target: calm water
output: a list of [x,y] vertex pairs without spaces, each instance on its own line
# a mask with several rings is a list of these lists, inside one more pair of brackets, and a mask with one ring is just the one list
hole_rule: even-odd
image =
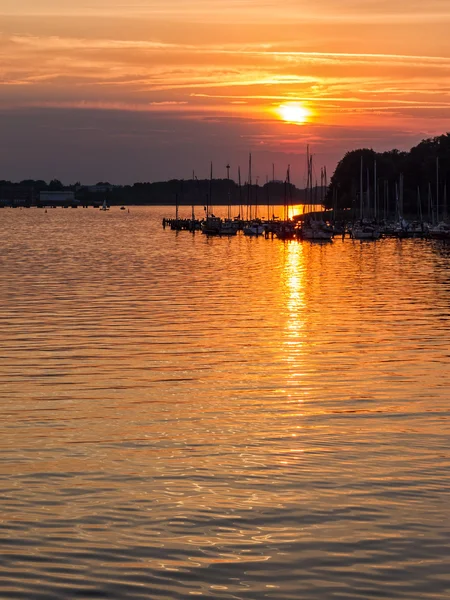
[[0,595],[2,599],[121,598],[184,599],[192,597],[235,599],[447,599],[450,589],[450,245],[419,240],[360,242],[338,239],[327,245],[244,238],[218,239],[161,229],[161,218],[173,209],[133,208],[129,211],[6,209],[0,211],[0,461]]

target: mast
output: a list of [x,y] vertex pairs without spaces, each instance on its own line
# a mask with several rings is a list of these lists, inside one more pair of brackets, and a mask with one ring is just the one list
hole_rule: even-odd
[[[194,224],[195,218],[194,203],[192,203],[191,208],[192,213],[191,211],[192,226],[194,229],[195,231]],[[193,169],[192,174],[193,188],[195,188],[195,173]],[[194,198],[194,193],[192,197]]]
[[324,176],[323,167],[321,167],[320,176],[321,181],[320,186],[320,200],[322,206],[323,204],[323,194]]
[[428,186],[428,215],[429,221],[433,224],[435,224],[434,219],[434,214],[432,198],[431,189],[431,184],[429,181]]
[[249,171],[248,188],[247,201],[248,199],[247,210],[248,215],[247,213],[248,220],[252,220],[251,201],[251,197],[252,175],[252,171],[251,173],[252,165],[252,160],[251,153],[249,153]]
[[420,187],[418,184],[417,189],[417,201],[418,217],[420,222],[422,223],[423,221],[422,211],[422,207],[420,191]]
[[443,221],[446,222],[447,222],[447,216],[448,218],[447,211],[447,184],[445,180],[444,184],[443,203]]
[[400,214],[400,218],[403,219],[404,215],[403,216],[404,208],[404,194],[403,196],[404,188],[404,178],[403,173],[400,173],[399,188],[399,200]]
[[228,162],[226,166],[227,172],[227,184],[228,202],[228,206],[227,217],[230,221],[231,218],[231,214],[230,197],[230,181],[229,176],[230,166]]
[[377,170],[377,163],[375,159],[374,164],[374,184],[373,182],[374,188],[374,220],[377,221]]
[[239,219],[243,220],[242,209],[242,196],[241,179],[241,175],[240,166],[238,166],[238,176],[239,196]]
[[361,154],[360,163],[360,219],[362,222],[363,216],[363,157]]
[[385,179],[384,182],[384,199],[383,197],[384,203],[384,220],[386,221],[388,218],[389,198],[389,183],[387,179]]
[[400,214],[399,195],[399,185],[396,181],[395,184],[395,194],[396,204],[397,220],[400,220]]
[[291,193],[290,176],[290,165],[288,165],[287,172],[287,190],[288,192],[286,200],[287,204],[286,205],[286,218],[285,220],[289,221],[289,209],[291,197]]
[[309,152],[309,145],[307,145],[306,154],[307,171],[306,190],[306,207],[308,212],[309,212],[310,202],[310,173]]
[[[212,189],[213,169],[213,164],[211,160],[210,167],[210,172],[209,191],[209,200],[208,209],[211,210],[212,210]],[[209,216],[209,212],[208,210],[208,215],[206,216]]]
[[439,157],[436,157],[436,223],[440,222],[439,221]]

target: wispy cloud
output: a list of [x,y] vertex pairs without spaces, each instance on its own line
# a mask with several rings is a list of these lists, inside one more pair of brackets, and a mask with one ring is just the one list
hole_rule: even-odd
[[[225,138],[238,154],[250,144],[270,153],[292,152],[307,139],[326,151],[327,143],[333,147],[389,139],[409,140],[411,136],[450,128],[450,39],[446,33],[450,24],[450,6],[446,0],[429,0],[426,5],[418,0],[318,0],[314,3],[303,0],[213,0],[136,0],[127,5],[123,0],[90,0],[84,3],[59,0],[0,0],[0,109],[20,109],[24,115],[42,109],[47,114],[81,115],[94,120],[93,114],[102,115],[111,130],[122,114],[130,123],[134,114],[140,123],[158,119],[169,121],[175,138],[157,142],[170,145],[176,153],[176,134],[201,148],[215,148],[213,139]],[[288,101],[304,102],[313,116],[303,127],[276,121],[274,107]],[[123,140],[128,134],[122,130],[117,135]]]
[[121,17],[147,17],[180,21],[186,20],[206,22],[219,19],[222,23],[235,23],[239,20],[246,22],[263,22],[280,23],[293,21],[308,22],[384,23],[388,22],[413,23],[436,22],[450,19],[450,8],[445,0],[429,0],[425,6],[423,2],[402,0],[393,3],[385,0],[373,1],[362,0],[356,4],[353,0],[317,0],[313,3],[302,0],[285,0],[281,4],[275,0],[266,0],[263,4],[258,0],[194,0],[188,3],[184,0],[148,0],[126,4],[118,0],[90,0],[89,4],[61,2],[60,0],[41,0],[38,5],[34,0],[24,0],[19,4],[14,0],[3,0],[1,10],[2,14],[48,16],[71,16],[92,17],[110,15]]

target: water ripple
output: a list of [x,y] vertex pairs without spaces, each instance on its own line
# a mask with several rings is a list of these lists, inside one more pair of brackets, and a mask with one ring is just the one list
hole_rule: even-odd
[[246,238],[220,239],[162,230],[160,222],[167,209],[132,207],[132,212],[1,210],[0,347],[0,599],[106,598],[288,600],[446,599],[450,594],[450,528],[449,524],[450,458],[449,250],[445,244],[418,240],[386,240],[364,244],[340,239],[326,245]]

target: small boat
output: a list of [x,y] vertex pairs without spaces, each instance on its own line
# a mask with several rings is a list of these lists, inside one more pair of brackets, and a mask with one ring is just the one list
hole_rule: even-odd
[[295,221],[284,221],[277,223],[274,229],[277,238],[284,241],[293,240],[298,238],[299,231],[296,225]]
[[101,211],[105,211],[109,210],[109,207],[106,202],[106,198],[103,202],[102,206],[100,208]]
[[220,218],[213,215],[209,215],[202,223],[201,228],[203,234],[210,235],[220,235],[222,223],[222,221]]
[[300,235],[301,239],[306,240],[314,240],[331,241],[333,237],[333,228],[322,220],[318,220],[311,218],[309,218],[304,221],[300,230]]
[[441,222],[433,227],[429,228],[429,237],[433,239],[444,240],[450,240],[450,224],[445,222]]
[[376,225],[372,224],[362,224],[354,224],[350,230],[351,239],[356,239],[363,240],[365,239],[376,240],[380,238],[381,234],[380,229]]
[[249,236],[258,236],[263,235],[265,231],[265,227],[264,226],[260,221],[256,220],[249,222],[246,226],[243,227],[243,231],[244,235]]
[[237,234],[239,227],[239,222],[228,218],[224,219],[221,223],[220,230],[220,235],[228,236],[232,236]]

